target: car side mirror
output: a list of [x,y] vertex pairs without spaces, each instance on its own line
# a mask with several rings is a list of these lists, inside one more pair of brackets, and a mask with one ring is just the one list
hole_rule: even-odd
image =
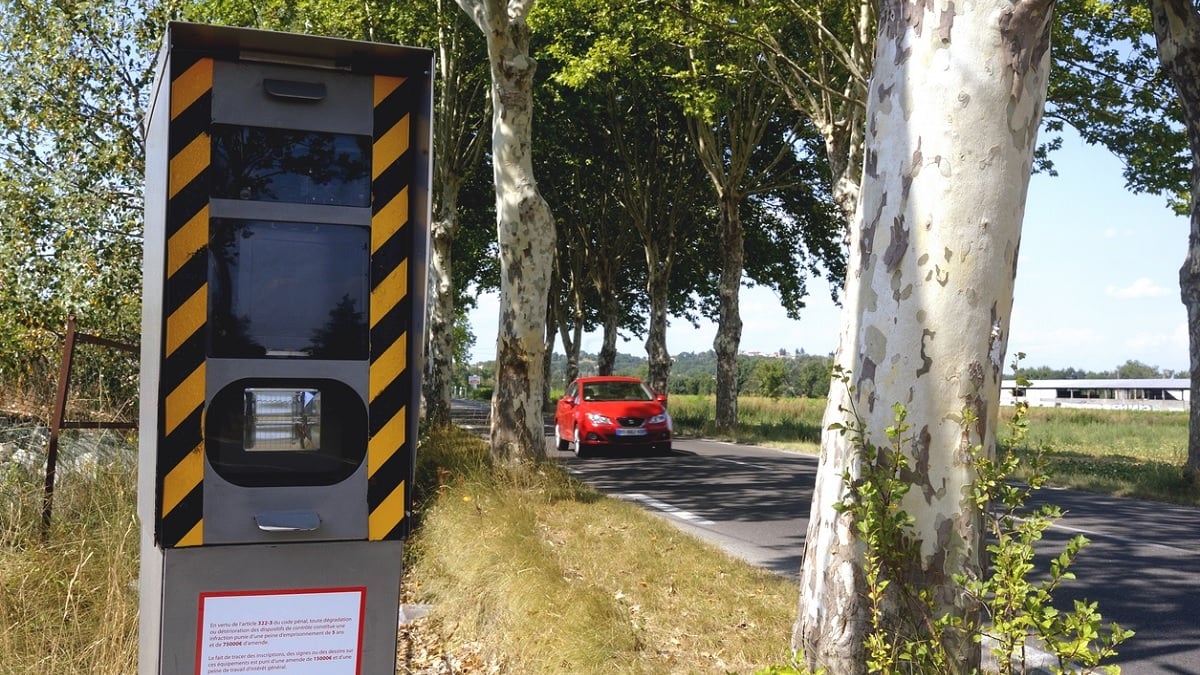
[[662,405],[666,406],[668,401],[668,396],[665,394],[657,394],[654,399],[662,404]]

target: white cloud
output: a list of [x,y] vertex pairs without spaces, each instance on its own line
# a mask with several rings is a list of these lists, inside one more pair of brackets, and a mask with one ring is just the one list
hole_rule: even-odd
[[1040,330],[1036,327],[1022,326],[1014,329],[1009,341],[1007,359],[1010,363],[1019,351],[1026,354],[1026,365],[1041,365],[1045,364],[1079,366],[1077,357],[1073,363],[1072,358],[1084,353],[1092,353],[1103,341],[1100,335],[1090,328],[1045,330]]
[[1126,350],[1125,358],[1138,360],[1153,365],[1186,370],[1188,347],[1188,333],[1186,321],[1176,325],[1175,329],[1167,332],[1155,333],[1145,331],[1134,334],[1124,342]]
[[1140,332],[1135,334],[1126,340],[1126,345],[1132,349],[1140,352],[1157,348],[1175,343],[1175,336],[1170,334],[1160,334],[1144,332]]
[[1168,289],[1155,283],[1153,280],[1144,277],[1135,281],[1130,285],[1123,287],[1119,287],[1111,285],[1106,288],[1106,292],[1109,296],[1121,299],[1136,299],[1156,297],[1162,297],[1170,293]]

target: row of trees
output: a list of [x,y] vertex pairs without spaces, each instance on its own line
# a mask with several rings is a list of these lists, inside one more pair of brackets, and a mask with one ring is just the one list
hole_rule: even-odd
[[[829,395],[834,360],[832,356],[811,355],[799,350],[794,354],[782,353],[770,355],[739,355],[738,395],[784,398],[794,397],[821,398]],[[674,356],[667,393],[712,396],[716,393],[717,354],[712,350],[699,353],[685,352]],[[1090,371],[1074,367],[1022,366],[1020,376],[1031,380],[1136,379],[1156,379],[1177,377],[1175,372],[1130,359],[1112,370]],[[478,398],[478,391],[485,392],[489,401],[494,390],[494,362],[456,365],[453,378],[455,391],[460,395]],[[617,352],[611,374],[647,378],[649,371],[648,358]],[[548,364],[551,393],[562,391],[569,382],[568,373],[572,363],[565,355],[555,353]],[[599,375],[600,355],[582,352],[575,363],[579,376]],[[478,386],[469,385],[471,375],[478,378]],[[1003,379],[1013,379],[1017,376],[1010,372]]]
[[[508,15],[483,3],[459,7],[435,0],[398,5],[370,2],[348,8],[334,2],[277,0],[251,5],[203,0],[162,3],[134,0],[51,4],[6,0],[3,33],[8,81],[5,148],[6,212],[21,214],[5,238],[4,328],[5,380],[26,387],[53,374],[55,335],[71,312],[88,328],[117,339],[136,340],[143,138],[139,123],[150,91],[152,57],[166,19],[177,18],[435,46],[438,53],[430,308],[426,398],[431,421],[447,421],[450,364],[462,343],[461,314],[471,288],[499,287],[505,251],[541,252],[508,266],[508,279],[522,278],[533,264],[550,266],[532,295],[506,297],[507,329],[531,323],[549,328],[523,331],[519,357],[498,349],[498,367],[516,373],[507,401],[522,400],[544,347],[560,338],[569,355],[578,351],[578,335],[599,326],[605,329],[604,369],[610,367],[618,329],[647,336],[651,381],[665,388],[671,360],[664,337],[666,317],[725,317],[722,340],[725,416],[736,420],[737,288],[745,277],[775,287],[794,316],[803,308],[805,274],[822,274],[838,285],[843,262],[841,225],[829,202],[820,137],[799,123],[763,72],[730,66],[754,56],[747,40],[727,41],[719,18],[586,2],[542,3],[525,28],[524,5],[510,32],[490,23]],[[536,181],[529,166],[524,179],[501,181],[538,192],[514,199],[495,195],[496,173],[527,161],[502,157],[495,146],[524,132],[489,128],[488,114],[526,94],[539,114]],[[543,202],[556,205],[557,218],[539,230],[518,219]],[[497,72],[513,74],[514,95],[504,94],[493,82]],[[580,26],[577,16],[599,17],[606,39],[596,42],[597,26]],[[495,73],[488,50],[502,50],[511,63]],[[485,35],[514,34],[518,45],[489,45]],[[535,62],[526,43],[537,38],[545,55]],[[508,148],[524,153],[534,146],[518,141]],[[495,118],[525,124],[510,111]],[[527,437],[521,455],[536,445]]]
[[1136,360],[1129,360],[1111,370],[1101,371],[1088,371],[1072,367],[1062,368],[1055,368],[1047,366],[1031,367],[1021,366],[1021,376],[1031,380],[1062,379],[1155,379],[1180,377],[1180,374],[1172,370],[1146,364]]
[[[760,396],[771,398],[792,397],[821,398],[828,394],[833,362],[832,356],[799,354],[793,357],[765,356],[741,356],[738,361],[738,390],[741,395]],[[719,359],[715,351],[699,353],[682,353],[674,357],[671,376],[666,392],[670,394],[694,394],[710,396],[715,395],[717,387],[716,380]],[[617,353],[611,373],[618,375],[628,375],[646,379],[649,374],[649,362],[646,358]],[[568,372],[571,364],[566,356],[555,354],[550,363],[552,389],[562,390],[569,381]],[[599,374],[599,355],[582,353],[578,360],[579,376]],[[488,364],[479,364],[478,368],[486,372],[491,370]]]
[[[664,389],[672,365],[664,330],[666,317],[717,319],[723,327],[715,343],[723,423],[736,421],[739,283],[748,278],[775,287],[792,317],[803,312],[806,275],[821,274],[840,287],[846,221],[853,214],[861,165],[865,81],[869,71],[874,18],[871,4],[767,3],[746,14],[716,4],[711,14],[665,11],[544,0],[531,13],[530,39],[539,46],[539,86],[529,85],[538,111],[537,188],[557,212],[545,311],[533,313],[543,354],[557,339],[573,357],[582,331],[603,327],[602,371],[611,367],[618,331],[646,336],[650,382]],[[61,5],[6,0],[3,26],[6,90],[3,197],[6,212],[15,215],[1,238],[4,380],[27,386],[47,380],[57,356],[55,336],[72,312],[82,325],[116,338],[136,340],[140,234],[141,114],[149,91],[151,58],[165,18],[175,17],[436,46],[438,55],[432,284],[426,391],[430,419],[446,421],[451,363],[464,338],[461,317],[470,289],[499,286],[500,249],[493,229],[496,203],[487,174],[491,77],[485,42],[469,14],[443,2],[355,5],[279,0],[247,6],[213,0],[167,4],[127,0]],[[1177,112],[1159,95],[1164,81],[1144,40],[1148,16],[1110,6],[1106,15],[1060,21],[1060,75],[1052,83],[1048,130],[1069,122],[1128,156],[1131,185],[1181,198],[1187,182]],[[1042,166],[1052,171],[1053,138],[1041,147]],[[127,376],[105,386],[128,394],[134,378]],[[98,370],[126,367],[99,355]],[[583,28],[575,18],[584,14],[595,20]],[[506,306],[542,305],[529,298]]]
[[[775,287],[790,312],[801,311],[807,274],[845,280],[846,316],[836,364],[852,377],[834,382],[829,411],[858,410],[865,442],[886,446],[893,401],[909,405],[918,482],[940,489],[914,490],[906,500],[921,554],[911,579],[951,616],[968,616],[978,608],[957,592],[946,570],[977,570],[982,556],[978,506],[962,499],[975,475],[958,458],[965,442],[992,453],[1027,177],[1035,164],[1051,170],[1054,136],[1038,146],[1037,130],[1069,123],[1126,159],[1131,187],[1166,193],[1181,204],[1200,187],[1199,14],[1183,0],[1099,3],[1064,0],[1056,16],[1053,0],[995,0],[967,5],[774,0],[760,3],[629,3],[600,0],[458,0],[456,9],[436,0],[401,3],[300,0],[152,2],[148,0],[1,0],[4,91],[0,145],[0,318],[4,384],[44,382],[54,358],[52,332],[72,311],[97,332],[126,339],[137,336],[142,130],[154,44],[170,17],[436,46],[438,53],[431,312],[426,401],[434,423],[448,407],[456,324],[467,288],[497,284],[501,294],[491,443],[495,455],[519,461],[544,454],[541,414],[552,344],[559,340],[577,365],[581,331],[600,325],[606,337],[600,368],[610,368],[618,329],[646,335],[647,378],[664,390],[672,364],[665,340],[666,317],[707,316],[717,320],[715,388],[719,426],[737,422],[739,289],[746,278]],[[864,670],[862,553],[836,507],[846,496],[843,477],[861,469],[859,448],[843,436],[826,434],[810,526],[794,645],[835,673]],[[1193,247],[1180,279],[1192,327],[1193,375],[1200,370],[1200,209],[1192,199]],[[96,364],[105,388],[130,385],[131,374]],[[1200,408],[1194,409],[1189,467],[1200,468]],[[978,664],[978,645],[962,640],[951,663]],[[978,422],[966,430],[950,418],[965,407]],[[1168,74],[1179,96],[1164,96]]]
[[[148,66],[167,14],[160,3],[140,2],[71,3],[6,0],[0,3],[0,72],[6,84],[0,95],[0,287],[0,385],[8,396],[24,393],[28,405],[49,409],[67,316],[75,314],[82,329],[136,344],[140,328],[140,294],[144,134],[141,124],[152,77]],[[111,405],[131,402],[137,390],[136,364],[107,350],[85,349],[78,354],[76,380],[90,396]]]

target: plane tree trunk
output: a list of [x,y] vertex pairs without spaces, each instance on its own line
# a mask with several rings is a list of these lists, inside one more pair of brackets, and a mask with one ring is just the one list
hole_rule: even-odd
[[737,401],[739,388],[737,356],[739,350],[742,327],[739,302],[741,278],[744,267],[744,236],[738,210],[740,200],[725,193],[720,196],[720,235],[719,240],[722,252],[721,269],[718,282],[719,322],[713,345],[717,357],[715,422],[718,429],[731,430],[736,428],[738,417]]
[[428,320],[426,380],[423,384],[426,422],[435,428],[451,424],[450,412],[452,393],[453,332],[454,319],[454,292],[451,267],[452,259],[452,247],[457,227],[457,198],[461,182],[456,180],[443,180],[437,214],[431,226],[431,251],[429,269],[430,302],[428,308]]
[[[886,430],[894,422],[892,404],[904,404],[913,436],[906,446],[914,486],[901,505],[913,518],[920,556],[904,582],[929,592],[939,613],[974,619],[980,611],[952,579],[955,574],[980,575],[984,551],[981,515],[968,496],[975,477],[968,449],[979,445],[985,453],[994,453],[999,396],[1026,193],[1047,84],[1052,0],[985,0],[971,4],[884,3],[879,20],[876,57],[867,101],[864,173],[853,227],[837,362],[849,375],[849,382],[834,382],[824,423],[847,422],[846,409],[856,410],[867,442],[890,448]],[[807,535],[793,648],[802,649],[809,664],[840,675],[866,672],[864,637],[869,629],[863,548],[848,514],[834,510],[848,495],[843,476],[860,476],[861,456],[851,437],[830,431],[823,434],[819,469]],[[980,662],[979,645],[962,635],[950,635],[951,665],[965,673]],[[892,622],[903,609],[899,602],[884,608]],[[964,426],[963,410],[970,410],[978,421]]]
[[[584,275],[581,261],[559,253],[558,262],[559,266],[569,266],[570,270],[565,297],[567,302],[565,307],[555,314],[560,337],[566,357],[564,385],[574,381],[579,375],[580,348],[583,332],[584,313],[583,304],[583,284],[580,280]],[[561,294],[554,293],[553,298]]]
[[[720,258],[717,294],[718,306],[718,326],[713,345],[717,358],[715,424],[719,430],[734,431],[738,421],[737,397],[739,388],[737,359],[743,323],[740,315],[739,294],[745,263],[745,235],[740,210],[743,202],[747,197],[784,188],[789,180],[774,173],[794,150],[785,138],[767,136],[784,107],[783,97],[768,86],[761,74],[755,73],[736,81],[726,82],[722,95],[726,97],[724,113],[709,120],[691,114],[688,119],[689,129],[697,156],[712,185],[718,212],[718,239]],[[773,148],[773,152],[765,154],[758,152],[764,147]]]
[[1181,298],[1188,315],[1189,348],[1191,372],[1191,390],[1188,452],[1184,471],[1187,481],[1194,484],[1200,477],[1200,202],[1197,197],[1200,193],[1200,15],[1192,3],[1181,0],[1150,0],[1160,63],[1171,78],[1185,113],[1187,132],[1193,163],[1190,191],[1190,231],[1188,251],[1180,272]]
[[457,0],[460,6],[485,35],[491,71],[493,116],[492,155],[496,193],[497,233],[501,267],[495,386],[492,402],[491,453],[501,460],[513,462],[545,458],[545,439],[542,409],[543,400],[546,309],[555,248],[555,230],[551,211],[537,188],[532,167],[533,78],[537,65],[530,55],[530,29],[526,19],[533,3],[514,0]]
[[[661,248],[655,242],[643,239],[648,270],[646,284],[650,307],[650,315],[647,323],[648,329],[645,345],[648,361],[647,384],[655,394],[667,394],[672,360],[666,344],[666,334],[670,277],[673,254],[673,242],[667,242]],[[666,255],[659,254],[662,248],[669,249]]]

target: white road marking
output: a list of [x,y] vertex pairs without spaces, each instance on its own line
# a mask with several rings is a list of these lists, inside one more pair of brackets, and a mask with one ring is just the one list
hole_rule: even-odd
[[640,493],[620,494],[610,495],[616,498],[640,503],[692,524],[710,526],[716,523],[690,512],[678,508]]
[[747,462],[718,457],[710,457],[712,460],[730,463],[737,465],[763,470],[770,471],[777,470],[773,468]]
[[1050,529],[1085,535],[1093,540],[1100,539],[1106,539],[1125,544],[1130,544],[1146,548],[1159,549],[1177,554],[1194,554],[1193,550],[1186,549],[1175,546],[1131,538],[1099,531],[1065,525],[1060,522],[1050,524]]

